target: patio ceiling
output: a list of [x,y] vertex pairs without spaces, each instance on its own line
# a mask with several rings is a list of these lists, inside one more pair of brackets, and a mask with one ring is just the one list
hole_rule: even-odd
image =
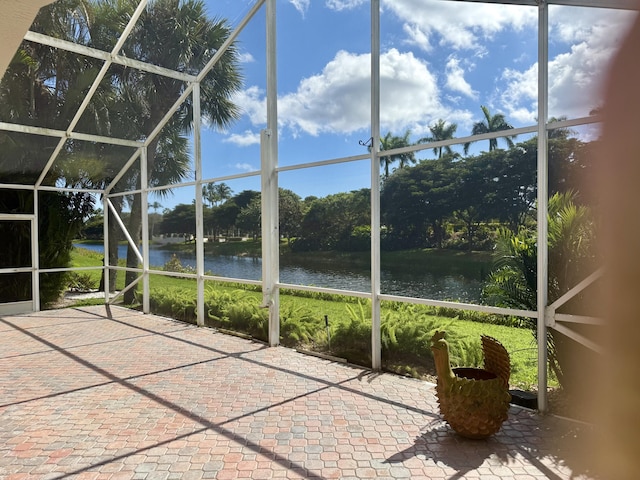
[[53,2],[56,0],[3,0],[0,4],[1,11],[0,20],[0,78],[2,77],[11,59],[17,50],[22,40],[32,23],[40,8]]

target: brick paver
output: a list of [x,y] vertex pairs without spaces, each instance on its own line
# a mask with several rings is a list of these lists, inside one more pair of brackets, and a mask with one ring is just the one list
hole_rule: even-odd
[[571,423],[513,407],[500,433],[482,442],[457,437],[439,417],[433,384],[388,374],[382,374],[301,354],[286,348],[268,348],[261,344],[123,308],[99,306],[0,317],[0,479],[168,479],[375,478],[379,479],[426,478],[565,479],[591,477],[570,455],[580,447],[560,439],[578,443],[587,433]]

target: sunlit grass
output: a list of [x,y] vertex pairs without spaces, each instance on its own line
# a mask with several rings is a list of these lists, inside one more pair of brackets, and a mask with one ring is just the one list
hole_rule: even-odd
[[[529,389],[537,385],[537,343],[530,330],[526,329],[459,320],[455,320],[449,328],[464,337],[471,339],[479,339],[481,335],[487,335],[495,338],[500,341],[509,353],[511,362],[511,383],[520,388]],[[549,383],[553,386],[558,383],[552,378]]]
[[[505,346],[511,357],[512,371],[511,384],[529,390],[537,385],[537,353],[536,343],[530,330],[526,329],[477,322],[448,317],[433,316],[451,334],[471,342],[479,341],[481,335],[488,335],[497,339]],[[359,303],[357,298],[342,296],[331,297],[323,294],[315,295],[305,292],[299,295],[294,291],[285,291],[280,297],[281,308],[291,310],[302,309],[309,312],[315,317],[322,328],[326,317],[330,325],[336,325],[349,319],[347,306]],[[195,279],[178,278],[161,275],[150,275],[150,292],[165,290],[178,292],[182,295],[197,297],[197,285]],[[72,265],[78,267],[101,266],[103,257],[101,253],[75,247],[72,253]],[[219,291],[236,292],[240,289],[245,290],[244,295],[262,301],[262,293],[254,285],[244,285],[221,282],[207,281],[206,288],[214,288]],[[101,271],[88,271],[97,285],[100,280]],[[117,281],[117,289],[123,288],[124,276],[122,272],[118,272]],[[101,298],[82,301],[81,305],[101,304]],[[370,317],[370,309],[365,302],[365,314]],[[393,307],[383,305],[382,314]],[[551,378],[550,385],[556,385],[555,380]]]

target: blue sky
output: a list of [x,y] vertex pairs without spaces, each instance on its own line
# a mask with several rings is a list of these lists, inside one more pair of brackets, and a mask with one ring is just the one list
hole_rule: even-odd
[[[429,126],[439,119],[458,124],[456,136],[469,135],[474,122],[481,119],[481,105],[486,105],[492,113],[503,113],[514,127],[531,125],[537,117],[537,7],[531,7],[432,0],[381,0],[381,134],[403,135],[409,129],[412,141],[430,135]],[[278,28],[279,166],[292,165],[366,153],[358,141],[370,138],[370,1],[360,0],[281,0],[277,2]],[[576,118],[586,116],[598,103],[601,75],[630,23],[630,13],[587,8],[550,6],[550,116]],[[264,7],[238,38],[246,86],[235,100],[242,110],[242,118],[226,131],[206,130],[203,134],[203,178],[212,178],[260,169],[259,133],[266,125],[265,21]],[[308,195],[323,196],[370,186],[370,172],[368,162],[353,163],[282,173],[279,184],[303,197]],[[252,0],[205,0],[211,17],[226,18],[236,26],[254,4]],[[185,187],[163,201],[166,206],[192,201],[194,189]],[[235,194],[246,188],[260,190],[259,178],[226,181]],[[418,158],[432,158],[430,149],[419,153]],[[475,147],[478,151],[488,147],[480,142]]]

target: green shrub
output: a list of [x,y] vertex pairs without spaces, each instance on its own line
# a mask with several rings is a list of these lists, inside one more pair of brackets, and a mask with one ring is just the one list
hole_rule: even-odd
[[226,311],[229,305],[241,298],[243,291],[235,291],[231,292],[224,290],[217,289],[209,286],[205,291],[205,311],[207,312],[208,326],[228,326],[226,322]]
[[264,341],[268,341],[268,326],[269,320],[268,309],[261,308],[260,303],[253,298],[247,298],[247,299],[229,304],[225,310],[226,319],[230,329],[248,334],[256,338]]
[[[445,330],[450,347],[450,359],[453,366],[480,366],[483,362],[480,340],[482,334],[496,336],[512,354],[512,372],[515,384],[526,388],[536,383],[536,362],[535,347],[529,352],[530,340],[528,332],[508,327],[469,322],[453,317],[434,317],[435,307],[407,304],[400,302],[383,302],[381,329],[382,357],[384,369],[419,378],[434,371],[430,340],[435,330]],[[332,311],[329,342],[322,312],[328,311],[326,306],[312,310],[309,305],[315,305],[315,301],[307,303],[303,300],[291,301],[291,297],[281,303],[280,322],[280,344],[290,347],[299,347],[331,354],[364,366],[371,366],[371,308],[369,299],[354,300],[350,297],[335,296],[340,299]],[[210,282],[205,291],[205,325],[236,331],[264,341],[268,340],[269,310],[261,307],[262,297],[254,292],[252,288],[228,290]],[[196,297],[194,288],[173,287],[151,288],[151,305],[154,312],[191,323],[195,323]],[[526,342],[521,341],[524,334]]]
[[381,320],[381,330],[382,358],[386,368],[419,377],[420,368],[433,369],[433,357],[430,347],[430,340],[437,330],[447,330],[447,338],[450,348],[450,360],[453,366],[481,366],[483,359],[482,351],[479,339],[470,340],[458,334],[452,323],[457,319],[446,322],[442,319],[428,314],[425,309],[418,305],[405,304],[393,310],[387,312]]
[[363,302],[358,302],[357,306],[347,305],[348,318],[338,322],[331,332],[331,353],[337,356],[342,357],[353,363],[366,365],[371,363],[371,309],[365,309]]
[[405,304],[401,308],[386,313],[381,320],[381,339],[383,360],[392,357],[411,357],[415,360],[422,361],[432,358],[430,347],[430,340],[436,330],[446,328],[440,320],[427,314],[420,306]]
[[483,367],[484,357],[481,343],[479,338],[471,339],[466,337],[458,338],[451,338],[452,335],[448,331],[447,336],[447,340],[450,345],[450,361],[453,366]]
[[205,323],[209,326],[227,329],[243,333],[264,341],[268,340],[268,309],[262,308],[259,299],[243,290],[226,291],[210,287],[205,292],[205,304],[206,316]]
[[164,271],[183,273],[196,273],[195,267],[187,266],[183,266],[180,260],[175,253],[171,258],[163,267]]
[[303,307],[292,303],[285,307],[281,305],[280,320],[280,338],[281,344],[289,347],[304,346],[311,344],[321,330],[322,326],[318,319],[313,314],[311,311]]
[[[512,316],[493,314],[477,311],[467,310],[463,310],[452,307],[439,307],[427,305],[415,305],[416,308],[428,315],[464,320],[493,325],[499,325],[520,328],[528,328],[528,319]],[[402,302],[390,301],[385,301],[381,303],[383,310],[402,310],[406,304]]]
[[87,292],[91,291],[95,289],[95,282],[92,274],[86,273],[82,273],[70,272],[68,276],[68,289],[72,291],[79,292]]
[[152,310],[156,313],[189,323],[196,324],[196,299],[188,289],[155,289],[150,297],[150,305]]

